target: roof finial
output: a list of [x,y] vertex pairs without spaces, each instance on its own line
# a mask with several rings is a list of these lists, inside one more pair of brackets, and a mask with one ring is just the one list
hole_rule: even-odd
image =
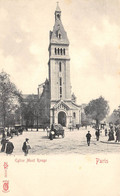
[[61,11],[59,6],[59,2],[57,0],[56,4],[57,3],[56,11]]

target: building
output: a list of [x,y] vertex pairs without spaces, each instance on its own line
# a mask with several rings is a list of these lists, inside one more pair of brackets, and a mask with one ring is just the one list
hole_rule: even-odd
[[[49,126],[50,122],[50,95],[49,82],[47,78],[42,87],[42,90],[43,91],[38,90],[38,105],[39,105],[38,108],[39,111],[38,112],[39,116],[38,114],[38,125],[41,125],[43,127]],[[39,87],[41,88],[41,86],[40,86],[37,88],[39,89]]]
[[61,18],[61,11],[59,6],[57,2],[57,6],[55,12],[55,23],[53,29],[53,31],[50,31],[49,48],[48,47],[49,55],[49,59],[48,66],[49,76],[50,96],[50,124],[55,123],[59,123],[67,127],[71,126],[76,126],[77,124],[81,124],[81,107],[79,106],[74,102],[73,101],[73,97],[75,101],[76,100],[75,96],[72,96],[71,93],[70,71],[70,67],[69,46],[69,42],[66,31],[64,29]]
[[37,112],[35,109],[35,114],[34,127],[48,126],[49,123],[50,125],[54,123],[58,124],[58,123],[66,127],[70,127],[72,126],[76,127],[76,125],[81,125],[81,106],[76,105],[76,98],[74,94],[75,93],[71,94],[70,70],[69,44],[69,42],[66,31],[64,29],[61,19],[61,11],[58,4],[57,2],[57,6],[55,12],[55,23],[53,29],[53,31],[50,31],[49,45],[48,49],[49,53],[48,70],[49,79],[47,80],[43,83],[39,85],[37,91],[38,91],[37,100]]

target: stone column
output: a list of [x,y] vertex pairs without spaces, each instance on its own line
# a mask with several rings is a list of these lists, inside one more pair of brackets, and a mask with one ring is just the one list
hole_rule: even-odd
[[54,124],[53,123],[53,110],[51,108],[50,113],[50,125]]
[[55,110],[54,113],[54,123],[58,124],[58,115],[57,117],[58,114]]

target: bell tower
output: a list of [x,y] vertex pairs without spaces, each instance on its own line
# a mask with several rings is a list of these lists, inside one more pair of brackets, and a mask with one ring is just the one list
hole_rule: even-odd
[[69,41],[66,33],[62,24],[61,17],[61,11],[59,6],[57,2],[57,6],[55,12],[55,23],[53,27],[53,31],[50,31],[49,48],[48,47],[49,55],[49,60],[48,64],[50,89],[50,96],[51,106],[52,106],[57,102],[60,100],[62,100],[66,101],[71,100],[71,93],[70,74],[70,66],[69,47]]
[[80,107],[74,103],[71,97],[71,92],[70,71],[70,67],[69,46],[69,42],[66,31],[64,29],[61,18],[61,11],[59,6],[57,2],[57,6],[55,12],[55,22],[53,27],[53,31],[50,31],[49,46],[48,50],[49,52],[49,60],[48,65],[49,79],[50,99],[50,124],[57,123],[55,124],[60,124],[65,127],[76,126],[76,124],[80,124]]

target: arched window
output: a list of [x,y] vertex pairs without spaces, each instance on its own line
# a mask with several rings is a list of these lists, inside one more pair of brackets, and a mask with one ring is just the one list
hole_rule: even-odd
[[59,72],[63,71],[62,70],[61,62],[59,62]]
[[59,32],[58,37],[60,40],[61,38],[61,34]]
[[58,49],[58,56],[59,54],[59,47]]
[[56,48],[55,47],[55,56],[57,52]]
[[76,114],[77,113],[73,112],[73,117],[76,118]]
[[60,14],[57,14],[57,19],[60,19]]
[[62,54],[62,47],[61,49],[61,56]]
[[65,56],[65,49],[63,49],[63,52]]
[[62,78],[60,76],[60,86],[62,86]]
[[60,97],[62,97],[62,87],[60,87]]

